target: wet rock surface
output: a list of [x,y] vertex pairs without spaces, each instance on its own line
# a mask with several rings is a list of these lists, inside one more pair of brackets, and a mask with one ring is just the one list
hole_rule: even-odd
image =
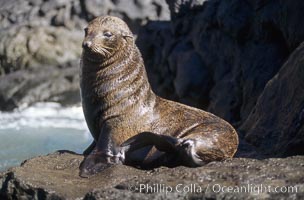
[[[281,159],[270,159],[260,160],[240,158],[236,158],[222,162],[213,162],[198,168],[189,168],[185,167],[169,168],[163,167],[152,170],[142,170],[127,166],[120,165],[114,166],[88,179],[78,177],[78,168],[84,156],[74,154],[70,152],[56,152],[56,153],[31,159],[24,162],[21,167],[16,167],[0,174],[0,195],[1,199],[74,199],[78,198],[91,199],[184,199],[217,199],[221,198],[230,199],[265,199],[269,198],[276,199],[300,199],[304,197],[304,156],[298,156]],[[230,192],[223,186],[230,186],[235,189],[242,186],[251,188],[250,192],[246,192],[244,187],[242,192]],[[271,188],[270,190],[263,188],[258,191],[257,186]],[[274,191],[277,186],[278,193]],[[219,192],[219,190],[224,190],[224,192]],[[289,192],[283,192],[289,189]],[[150,189],[146,186],[151,186]]]

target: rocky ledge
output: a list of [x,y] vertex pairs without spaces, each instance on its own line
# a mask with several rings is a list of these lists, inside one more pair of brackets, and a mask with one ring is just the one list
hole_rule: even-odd
[[304,199],[304,156],[297,156],[280,159],[267,159],[261,160],[242,158],[236,158],[222,162],[213,162],[198,168],[191,168],[183,167],[169,168],[163,167],[152,170],[142,170],[127,166],[120,165],[109,168],[95,176],[88,179],[78,177],[78,168],[84,156],[69,152],[57,152],[49,155],[37,157],[26,161],[19,167],[12,168],[7,171],[0,174],[0,199],[224,199],[298,199]]

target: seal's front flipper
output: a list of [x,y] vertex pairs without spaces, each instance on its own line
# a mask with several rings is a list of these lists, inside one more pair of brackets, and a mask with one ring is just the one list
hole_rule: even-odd
[[85,149],[83,153],[83,155],[89,155],[93,150],[95,148],[96,144],[95,139],[90,145],[90,146]]
[[131,152],[142,148],[148,146],[154,146],[160,151],[167,152],[169,153],[176,152],[176,148],[180,141],[179,139],[171,136],[166,135],[162,135],[149,132],[143,132],[130,138],[120,145],[127,152]]
[[95,148],[84,160],[81,164],[80,167],[80,174],[78,174],[82,177],[87,178],[107,168],[111,166],[112,164],[107,162],[106,157],[107,157],[105,153],[98,151]]
[[124,152],[122,151],[118,152],[117,154],[113,155],[112,152],[102,151],[97,148],[95,148],[89,155],[85,157],[84,161],[81,163],[80,168],[80,174],[78,174],[82,177],[87,178],[98,173],[111,166],[117,164],[122,164],[124,161]]

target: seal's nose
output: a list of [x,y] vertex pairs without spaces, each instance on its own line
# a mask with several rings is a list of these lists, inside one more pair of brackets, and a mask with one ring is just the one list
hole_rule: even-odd
[[90,41],[85,41],[82,43],[82,47],[85,48],[90,48],[92,44],[92,42]]

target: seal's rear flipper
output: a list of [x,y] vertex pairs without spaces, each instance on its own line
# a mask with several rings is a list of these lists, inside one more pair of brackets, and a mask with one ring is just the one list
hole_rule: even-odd
[[[166,165],[171,164],[174,166],[175,164],[182,165],[190,167],[195,167],[204,165],[209,162],[215,160],[222,160],[225,156],[222,151],[206,141],[196,138],[197,139],[185,138],[177,138],[170,136],[166,135],[162,135],[149,132],[143,132],[139,134],[132,137],[120,145],[125,152],[127,156],[127,154],[147,146],[155,146],[157,150],[165,152],[164,156],[159,160],[165,160],[172,159],[169,161],[164,161],[162,164]],[[157,160],[158,163],[162,161]]]
[[149,146],[154,146],[160,151],[171,153],[176,152],[176,148],[179,143],[180,143],[180,139],[170,136],[166,135],[162,135],[149,132],[143,132],[130,138],[121,144],[121,147],[125,149],[126,152],[131,152],[144,147]]

